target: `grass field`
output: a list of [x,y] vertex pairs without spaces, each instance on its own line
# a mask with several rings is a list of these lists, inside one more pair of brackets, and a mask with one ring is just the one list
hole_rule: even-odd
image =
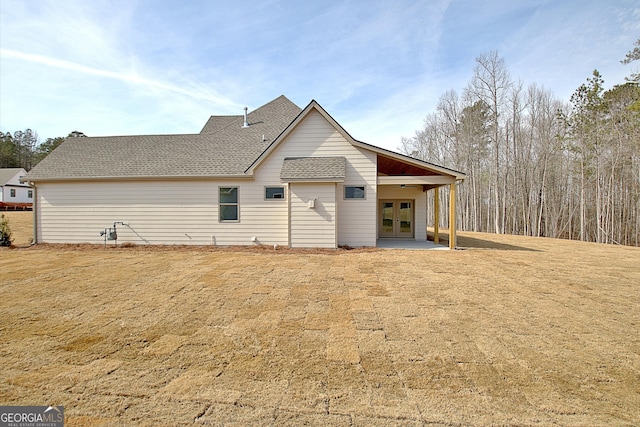
[[17,246],[25,246],[30,244],[33,239],[33,212],[29,211],[0,211],[1,215],[8,219],[13,238],[13,244]]
[[46,245],[0,251],[0,405],[65,405],[66,426],[226,425],[431,426],[470,425],[510,425],[623,426],[640,425],[640,249],[538,238],[461,233],[459,242],[466,250],[448,251],[365,250],[313,251],[201,248],[112,248]]

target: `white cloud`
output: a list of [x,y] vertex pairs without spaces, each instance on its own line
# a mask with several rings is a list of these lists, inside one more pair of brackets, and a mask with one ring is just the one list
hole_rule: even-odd
[[395,150],[402,136],[411,136],[447,89],[460,92],[471,76],[475,57],[496,48],[514,77],[543,85],[565,99],[596,67],[601,70],[608,85],[618,82],[632,70],[618,63],[640,34],[640,8],[631,0],[622,0],[605,6],[592,0],[581,2],[498,1],[469,3],[456,0],[428,1],[313,2],[273,1],[254,4],[198,0],[188,1],[87,1],[2,0],[0,35],[0,123],[5,131],[31,126],[44,137],[57,136],[76,128],[90,134],[197,132],[211,114],[240,114],[244,105],[254,109],[283,93],[302,107],[314,97],[356,138]]
[[68,61],[48,57],[44,56],[18,52],[6,49],[0,49],[0,56],[36,63],[47,66],[59,68],[78,73],[118,80],[140,87],[140,86],[148,88],[152,90],[157,89],[178,93],[196,99],[202,99],[210,102],[225,109],[229,107],[240,108],[240,106],[232,101],[222,96],[211,88],[195,87],[189,84],[185,87],[161,81],[158,81],[144,77],[134,72],[126,73],[117,72],[90,67]]

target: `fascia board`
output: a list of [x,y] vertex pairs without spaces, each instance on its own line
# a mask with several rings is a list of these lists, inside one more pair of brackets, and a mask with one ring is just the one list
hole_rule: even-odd
[[211,181],[234,180],[254,180],[254,175],[243,174],[243,175],[187,176],[134,176],[112,177],[76,177],[64,178],[28,179],[26,182],[37,184],[38,183],[55,183],[78,182],[102,182],[147,181],[200,181],[204,180]]

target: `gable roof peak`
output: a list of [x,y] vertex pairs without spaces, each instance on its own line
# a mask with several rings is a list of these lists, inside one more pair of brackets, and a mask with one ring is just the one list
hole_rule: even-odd
[[205,124],[199,134],[212,134],[222,131],[228,127],[238,127],[246,129],[251,127],[252,124],[264,123],[267,118],[272,122],[275,121],[287,120],[291,121],[302,109],[290,101],[285,95],[280,96],[269,102],[249,112],[247,107],[244,107],[244,113],[236,115],[223,115],[225,116],[212,115]]

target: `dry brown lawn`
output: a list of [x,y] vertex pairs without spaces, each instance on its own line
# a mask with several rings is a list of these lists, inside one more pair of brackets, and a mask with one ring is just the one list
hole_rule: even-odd
[[459,244],[468,250],[446,251],[370,250],[309,251],[196,248],[119,248],[48,246],[0,250],[0,405],[65,405],[66,426],[220,425],[437,426],[460,425],[556,425],[579,426],[640,425],[640,249],[537,238],[461,233]]
[[13,244],[17,246],[25,246],[30,244],[33,239],[33,212],[29,211],[0,211],[0,214],[4,216],[9,222],[13,237]]

